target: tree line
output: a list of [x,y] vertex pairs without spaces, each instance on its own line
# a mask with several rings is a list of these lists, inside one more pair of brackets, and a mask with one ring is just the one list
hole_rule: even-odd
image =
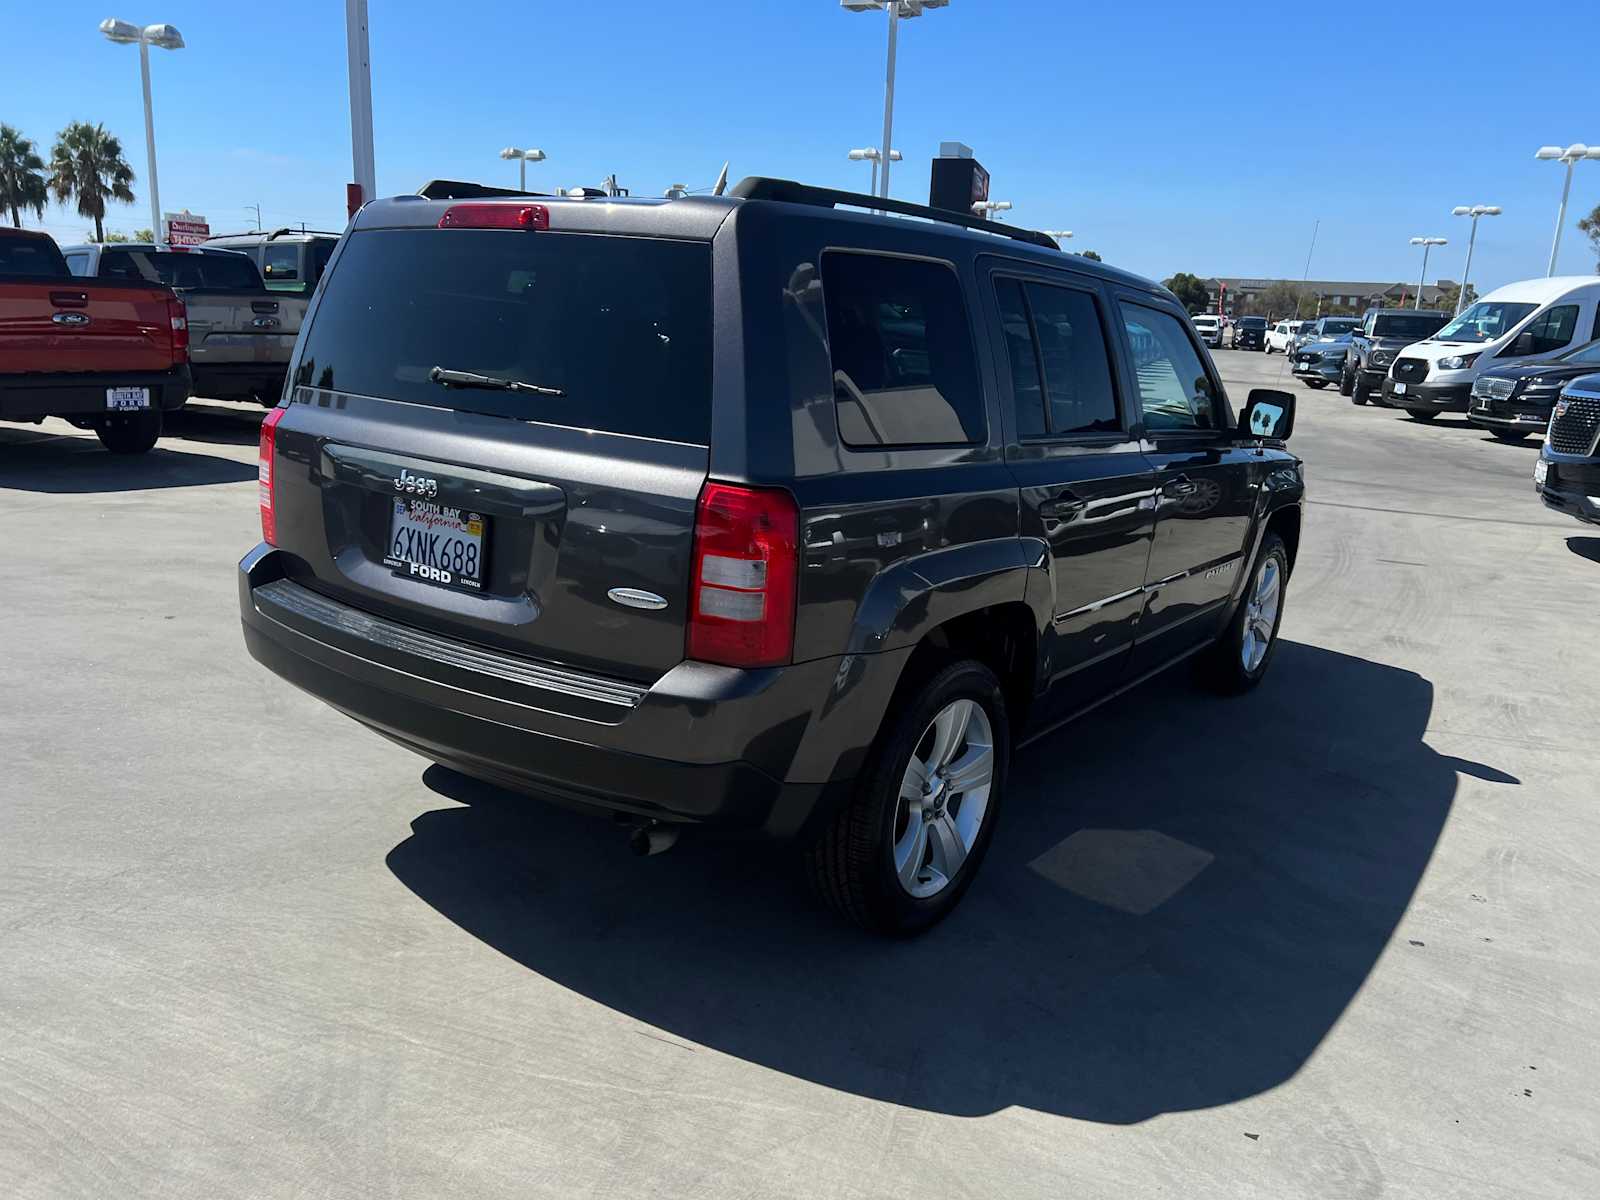
[[56,135],[48,164],[41,158],[35,142],[10,125],[0,123],[0,208],[9,213],[13,226],[20,229],[23,212],[31,212],[41,220],[50,198],[64,204],[75,202],[78,215],[93,220],[96,241],[107,240],[103,224],[108,202],[133,203],[134,172],[124,158],[120,140],[106,130],[102,124],[71,122]]
[[[1334,305],[1319,299],[1315,292],[1291,281],[1275,281],[1247,302],[1233,304],[1230,311],[1235,316],[1260,316],[1272,319],[1308,319],[1319,316],[1360,315],[1366,308],[1365,302],[1353,306],[1348,304]],[[1191,273],[1180,272],[1162,281],[1192,315],[1215,310],[1215,302],[1205,281]],[[1460,285],[1449,284],[1440,287],[1429,307],[1448,312],[1455,311],[1460,295]],[[1478,292],[1470,283],[1467,288],[1467,304],[1478,299]],[[1414,289],[1404,293],[1404,306],[1410,306],[1415,300]],[[1600,206],[1596,207],[1594,227],[1600,233]],[[1600,238],[1593,238],[1597,254],[1600,258]]]

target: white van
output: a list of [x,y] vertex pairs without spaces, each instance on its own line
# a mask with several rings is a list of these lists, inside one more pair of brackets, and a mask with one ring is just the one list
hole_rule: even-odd
[[1470,306],[1428,339],[1410,345],[1397,354],[1382,385],[1382,403],[1405,410],[1418,420],[1431,420],[1441,411],[1467,411],[1473,379],[1481,372],[1513,362],[1548,359],[1571,347],[1600,336],[1600,276],[1580,276],[1536,279],[1504,285]]

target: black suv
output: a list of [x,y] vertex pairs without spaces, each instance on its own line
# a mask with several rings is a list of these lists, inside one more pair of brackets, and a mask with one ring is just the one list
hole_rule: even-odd
[[[725,196],[662,201],[507,198],[455,184],[365,206],[338,247],[299,344],[284,400],[261,428],[261,542],[239,565],[239,599],[249,653],[280,675],[425,758],[509,788],[623,816],[640,851],[665,848],[684,827],[716,824],[801,841],[819,891],[846,915],[877,931],[910,933],[955,905],[983,858],[999,812],[1012,748],[1191,654],[1221,691],[1249,689],[1268,669],[1301,529],[1302,464],[1282,447],[1294,420],[1293,395],[1258,390],[1237,423],[1215,369],[1176,298],[1159,286],[1058,249],[1043,235],[883,199],[752,178]],[[847,206],[925,219],[838,211]]]
[[1449,314],[1437,310],[1368,309],[1353,333],[1350,345],[1346,352],[1340,380],[1340,394],[1351,397],[1356,405],[1364,405],[1375,397],[1380,404],[1383,381],[1397,354],[1406,347],[1429,337],[1451,320]]
[[1497,439],[1509,442],[1522,442],[1529,433],[1544,433],[1548,427],[1553,409],[1564,385],[1573,380],[1600,370],[1600,340],[1593,340],[1550,359],[1514,363],[1484,371],[1476,377],[1472,385],[1468,420],[1474,425],[1490,430]]
[[1236,350],[1264,350],[1267,325],[1265,318],[1254,316],[1247,316],[1236,319],[1233,347]]
[[1553,409],[1544,445],[1534,473],[1536,489],[1545,505],[1588,523],[1600,525],[1600,374],[1590,374],[1571,381],[1563,390]]

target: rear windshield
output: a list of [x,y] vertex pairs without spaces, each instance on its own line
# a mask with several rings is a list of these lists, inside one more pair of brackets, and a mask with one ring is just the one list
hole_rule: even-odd
[[[709,444],[711,363],[711,267],[708,243],[513,230],[366,230],[352,235],[327,283],[305,341],[296,383],[434,406],[680,442]],[[429,380],[434,367],[558,389],[560,396],[445,386]]]
[[205,254],[179,251],[161,251],[138,249],[108,249],[102,252],[98,274],[103,278],[123,278],[163,284],[181,290],[210,289],[234,291],[263,290],[262,278],[253,261],[242,254],[218,253]]
[[1440,316],[1393,313],[1375,314],[1372,335],[1381,338],[1412,338],[1420,340],[1428,337],[1444,325],[1446,318]]
[[0,237],[0,275],[6,275],[51,278],[62,278],[68,275],[66,263],[55,243],[41,238],[23,237]]

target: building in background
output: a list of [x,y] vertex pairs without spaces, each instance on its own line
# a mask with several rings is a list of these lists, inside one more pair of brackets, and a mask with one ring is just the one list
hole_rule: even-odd
[[[1416,282],[1393,282],[1309,281],[1229,277],[1214,277],[1205,280],[1210,299],[1209,311],[1216,311],[1220,300],[1224,311],[1231,314],[1282,317],[1296,315],[1288,311],[1297,296],[1301,298],[1300,315],[1358,314],[1371,307],[1404,307],[1416,304]],[[1422,287],[1422,308],[1444,307],[1446,298],[1452,306],[1459,286],[1454,281],[1442,280]]]

